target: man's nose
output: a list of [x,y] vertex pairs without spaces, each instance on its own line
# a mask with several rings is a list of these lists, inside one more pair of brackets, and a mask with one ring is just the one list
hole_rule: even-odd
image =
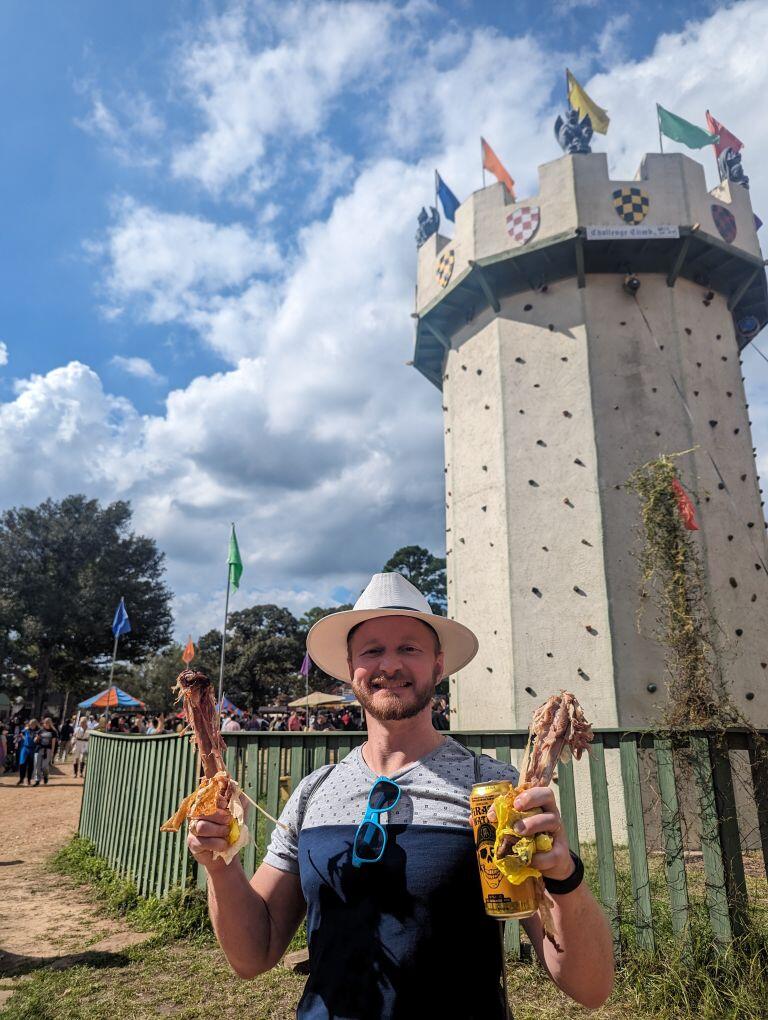
[[401,660],[395,653],[385,652],[381,657],[379,661],[379,672],[389,676],[396,674],[401,669]]

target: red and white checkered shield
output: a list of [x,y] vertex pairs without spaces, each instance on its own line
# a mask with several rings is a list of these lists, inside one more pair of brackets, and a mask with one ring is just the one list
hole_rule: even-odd
[[524,245],[534,236],[538,229],[540,222],[540,210],[538,206],[522,206],[507,215],[506,220],[508,233],[516,244]]

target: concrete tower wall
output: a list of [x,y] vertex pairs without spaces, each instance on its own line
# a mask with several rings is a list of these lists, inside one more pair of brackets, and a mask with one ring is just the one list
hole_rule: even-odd
[[[768,590],[767,549],[733,321],[726,294],[680,276],[669,286],[670,263],[661,258],[656,271],[644,272],[636,298],[623,292],[621,271],[554,274],[545,287],[528,278],[507,233],[507,215],[522,204],[540,207],[540,227],[524,252],[542,251],[545,267],[559,256],[586,225],[618,226],[612,191],[636,183],[609,181],[605,155],[568,156],[540,168],[540,194],[512,205],[500,184],[476,192],[457,210],[455,238],[431,237],[420,250],[417,312],[426,329],[443,347],[449,613],[477,632],[481,652],[452,683],[452,725],[467,729],[526,727],[533,707],[562,686],[575,691],[596,726],[642,727],[656,721],[664,702],[664,649],[653,639],[654,607],[639,626],[638,500],[621,487],[635,468],[658,455],[697,448],[677,461],[683,482],[697,496],[700,531],[693,536],[702,556],[713,609],[721,627],[722,659],[735,701],[757,726],[768,726],[768,642],[763,635]],[[651,155],[645,158],[637,178],[651,203],[642,227],[673,226],[707,242],[721,260],[732,263],[731,251],[755,262],[760,255],[747,191],[727,184],[707,193],[702,168],[688,157]],[[733,246],[724,245],[713,220],[712,205],[727,205],[738,227]],[[495,268],[495,307],[477,299],[478,287],[470,281]],[[440,287],[435,272],[439,257],[449,251],[456,260],[448,287]],[[433,329],[428,318],[437,309],[443,317]]]

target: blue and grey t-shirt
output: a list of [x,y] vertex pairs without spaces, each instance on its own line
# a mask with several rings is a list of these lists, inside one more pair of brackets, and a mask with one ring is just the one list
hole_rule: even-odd
[[[352,867],[352,843],[375,778],[357,747],[336,766],[318,770],[300,782],[280,815],[285,828],[275,827],[264,861],[276,868],[299,875],[307,905],[307,926],[311,972],[296,1014],[303,1020],[407,1020],[428,1013],[446,1020],[496,1019],[505,1016],[499,987],[501,958],[498,923],[484,913],[469,814],[469,797],[475,778],[475,757],[449,736],[434,752],[392,777],[401,787],[401,797],[394,810],[380,818],[389,838],[381,862]],[[482,755],[478,762],[481,782],[518,778],[515,768]]]

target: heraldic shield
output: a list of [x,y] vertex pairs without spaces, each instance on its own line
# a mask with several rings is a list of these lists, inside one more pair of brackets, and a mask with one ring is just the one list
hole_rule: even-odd
[[647,195],[638,187],[628,187],[615,190],[612,194],[613,203],[617,213],[624,222],[631,225],[636,225],[642,222],[649,209],[650,201]]
[[439,284],[443,289],[447,286],[451,278],[455,262],[455,250],[451,249],[442,255],[438,262],[436,270],[436,277]]
[[508,233],[517,245],[525,245],[536,233],[540,224],[540,206],[523,206],[507,215],[506,220]]
[[725,241],[730,244],[735,240],[737,233],[737,228],[736,221],[732,213],[723,206],[712,204],[711,211],[716,228]]

